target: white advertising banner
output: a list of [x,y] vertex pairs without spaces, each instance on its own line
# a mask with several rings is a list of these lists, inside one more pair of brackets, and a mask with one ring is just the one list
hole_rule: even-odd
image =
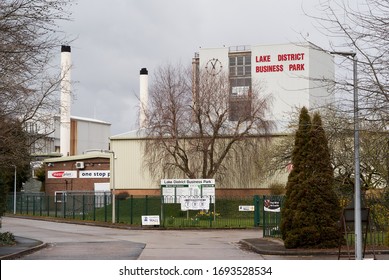
[[48,171],[48,178],[53,179],[60,179],[73,178],[77,178],[77,171]]
[[110,171],[108,170],[87,170],[83,171],[79,171],[79,178],[110,178]]

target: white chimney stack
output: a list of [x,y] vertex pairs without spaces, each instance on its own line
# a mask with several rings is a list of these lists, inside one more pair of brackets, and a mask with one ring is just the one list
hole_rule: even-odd
[[61,48],[61,90],[60,125],[60,153],[64,156],[70,156],[70,128],[71,124],[70,120],[71,102],[71,47],[63,45]]
[[140,70],[140,109],[139,120],[140,128],[146,128],[147,126],[147,118],[146,114],[148,109],[148,71],[145,67]]

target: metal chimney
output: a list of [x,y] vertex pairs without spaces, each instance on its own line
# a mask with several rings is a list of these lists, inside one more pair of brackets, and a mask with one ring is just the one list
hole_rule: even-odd
[[60,153],[64,156],[70,156],[70,135],[71,123],[70,119],[71,103],[71,46],[61,45],[61,84],[60,124]]

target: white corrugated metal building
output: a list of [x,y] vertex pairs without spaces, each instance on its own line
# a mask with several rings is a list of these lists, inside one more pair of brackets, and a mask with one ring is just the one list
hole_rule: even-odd
[[110,165],[114,178],[115,188],[117,192],[124,191],[128,191],[129,193],[134,195],[139,194],[159,194],[159,182],[153,180],[147,168],[143,168],[143,141],[145,141],[142,135],[142,130],[138,130],[110,137],[111,150],[115,153],[114,163]]

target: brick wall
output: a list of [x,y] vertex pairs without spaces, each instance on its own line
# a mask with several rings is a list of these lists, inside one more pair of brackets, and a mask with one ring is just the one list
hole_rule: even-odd
[[[84,164],[84,169],[76,169],[76,161],[69,161],[55,162],[46,164],[45,169],[46,178],[45,183],[45,192],[49,195],[54,195],[55,191],[94,191],[94,183],[109,183],[109,178],[85,178],[80,178],[82,173],[93,173],[96,171],[109,171],[110,169],[109,159],[105,158],[90,158],[92,159],[83,160]],[[77,178],[49,178],[48,174],[56,171],[59,172],[65,171],[69,171],[76,172]],[[103,172],[99,172],[100,174]]]

